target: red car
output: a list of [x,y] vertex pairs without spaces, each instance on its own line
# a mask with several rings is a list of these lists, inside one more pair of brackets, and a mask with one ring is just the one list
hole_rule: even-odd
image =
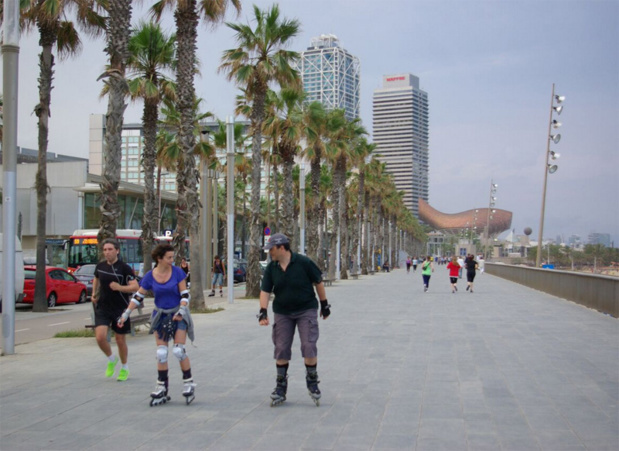
[[[87,289],[86,285],[80,282],[72,275],[62,268],[48,266],[45,271],[46,273],[46,295],[48,307],[53,307],[61,303],[82,303],[86,301],[87,297]],[[34,300],[35,282],[36,266],[25,265],[24,268],[24,293],[23,302],[32,304]]]

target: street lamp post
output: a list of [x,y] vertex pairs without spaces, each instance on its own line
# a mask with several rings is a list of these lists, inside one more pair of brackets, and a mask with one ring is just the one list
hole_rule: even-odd
[[306,226],[305,207],[305,164],[301,163],[300,168],[299,180],[300,196],[300,236],[299,253],[305,256],[305,230]]
[[[210,233],[211,229],[211,206],[209,193],[210,183],[208,164],[205,158],[202,158],[201,163],[200,195],[200,199],[202,206],[202,213],[200,216],[200,222],[201,254],[202,258],[200,264],[201,272],[200,276],[202,280],[202,286],[208,288],[210,285],[212,256],[211,253],[211,237]],[[208,143],[211,132],[207,129],[203,129],[200,134],[200,138],[203,143]]]
[[544,162],[544,178],[539,230],[537,251],[536,254],[536,267],[540,267],[541,260],[543,233],[547,185],[548,174],[553,174],[558,168],[557,164],[552,164],[551,160],[556,160],[560,155],[550,149],[550,142],[553,141],[556,145],[561,139],[561,134],[551,135],[551,128],[558,129],[562,124],[553,118],[553,113],[561,114],[563,107],[559,105],[565,100],[564,96],[555,95],[555,85],[553,82],[552,89],[547,140],[546,155]]
[[495,195],[499,184],[495,184],[491,179],[489,202],[489,206],[487,212],[487,221],[485,231],[484,254],[484,258],[487,259],[488,257],[487,248],[489,241],[489,229],[490,221],[493,217],[492,215],[496,212],[493,208],[497,199]]
[[227,156],[227,236],[228,284],[228,304],[234,304],[234,171],[234,124],[235,120],[233,116],[227,116]]

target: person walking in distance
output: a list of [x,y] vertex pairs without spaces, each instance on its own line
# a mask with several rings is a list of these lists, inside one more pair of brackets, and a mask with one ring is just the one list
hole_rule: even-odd
[[476,271],[479,267],[477,262],[472,254],[469,254],[465,262],[466,273],[467,275],[467,286],[466,290],[473,293],[473,285],[476,274]]
[[155,389],[151,394],[150,406],[164,404],[171,399],[168,393],[168,342],[172,339],[174,343],[172,355],[179,361],[183,376],[183,389],[182,394],[185,398],[186,404],[190,404],[195,398],[194,392],[196,385],[193,380],[190,361],[185,349],[186,337],[194,342],[194,331],[192,319],[189,310],[190,296],[186,286],[186,274],[179,266],[173,266],[174,256],[174,248],[168,244],[158,244],[151,253],[156,264],[154,268],[146,274],[140,283],[140,287],[133,296],[129,306],[118,320],[119,327],[129,320],[130,314],[142,301],[148,290],[153,291],[155,307],[151,319],[151,327],[149,333],[154,333],[157,347],[156,355],[158,376]]
[[419,262],[418,258],[415,256],[412,261],[413,271],[414,272],[416,272],[417,267]]
[[223,282],[225,274],[225,267],[221,260],[220,260],[219,256],[215,256],[213,265],[212,270],[213,275],[212,276],[212,292],[207,296],[211,297],[215,296],[216,285],[219,285],[220,295],[223,298]]
[[412,262],[410,256],[408,256],[406,260],[406,263],[407,273],[410,273],[410,270]]
[[[102,248],[104,260],[96,265],[94,274],[92,294],[92,301],[95,313],[95,335],[98,346],[106,356],[108,360],[105,376],[109,378],[113,376],[120,358],[121,366],[117,379],[124,382],[128,377],[129,373],[128,360],[128,347],[126,341],[126,334],[130,332],[130,322],[122,326],[117,326],[117,320],[129,304],[129,295],[138,289],[138,284],[133,269],[127,264],[121,261],[119,257],[120,250],[118,241],[114,239],[105,239],[102,243]],[[118,350],[118,357],[113,353],[110,343],[106,340],[110,326],[114,332],[116,342]]]
[[447,265],[447,269],[449,270],[450,282],[452,286],[452,293],[455,293],[457,290],[457,284],[459,272],[461,268],[457,261],[457,257],[454,255],[451,260]]
[[434,265],[432,261],[432,257],[428,255],[421,264],[423,283],[424,281],[424,292],[427,292],[429,289],[429,283],[432,272],[434,272]]
[[462,278],[462,275],[464,267],[465,260],[461,257],[463,256],[458,256],[457,258],[457,262],[460,266],[460,268],[458,276],[460,278]]
[[274,321],[272,335],[274,346],[274,357],[276,361],[276,386],[271,395],[271,405],[275,406],[284,402],[287,394],[287,373],[291,356],[291,348],[296,328],[301,342],[301,352],[306,368],[306,385],[310,396],[318,407],[321,395],[317,371],[317,343],[319,336],[317,295],[320,302],[320,316],[326,320],[330,314],[330,306],[327,300],[321,271],[315,263],[305,256],[291,251],[288,237],[280,233],[275,233],[263,250],[268,251],[271,259],[265,270],[261,285],[260,299],[259,324],[266,327],[270,324],[267,309],[271,292],[275,295],[273,302]]

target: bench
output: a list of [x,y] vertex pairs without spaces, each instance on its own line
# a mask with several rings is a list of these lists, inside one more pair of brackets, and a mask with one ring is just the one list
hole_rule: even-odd
[[373,275],[375,274],[375,271],[374,270],[370,270],[369,269],[368,274]]
[[323,279],[323,282],[325,286],[332,286],[333,280],[334,279]]
[[[151,314],[145,313],[144,315],[142,312],[142,307],[137,308],[138,314],[130,316],[131,330],[131,335],[134,336],[136,335],[136,327],[142,325],[149,324],[151,319]],[[94,318],[94,309],[95,307],[93,303],[93,311],[91,315],[92,324],[88,324],[84,326],[87,329],[95,329]],[[111,343],[111,335],[112,331],[111,328],[108,328],[107,341]]]
[[359,276],[359,274],[357,273],[351,273],[351,275],[352,279],[357,280]]

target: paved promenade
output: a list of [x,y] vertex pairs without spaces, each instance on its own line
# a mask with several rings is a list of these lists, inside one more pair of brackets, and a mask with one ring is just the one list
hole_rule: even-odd
[[223,304],[225,312],[196,316],[196,347],[187,346],[197,386],[197,399],[187,407],[181,395],[181,372],[172,356],[170,375],[171,402],[158,408],[147,405],[156,377],[154,338],[144,333],[129,338],[131,376],[125,383],[103,377],[106,362],[93,339],[50,339],[17,346],[15,355],[0,357],[0,449],[5,450],[357,450],[619,450],[619,322],[609,316],[486,274],[477,277],[474,295],[467,293],[461,280],[458,294],[451,294],[446,268],[437,266],[428,293],[423,293],[420,272],[407,274],[405,269],[336,283],[326,291],[333,306],[331,318],[321,322],[318,369],[323,397],[317,408],[306,393],[302,360],[295,340],[287,403],[271,409],[269,395],[274,386],[275,366],[272,357],[271,329],[257,325],[258,300],[236,300],[234,305]]

